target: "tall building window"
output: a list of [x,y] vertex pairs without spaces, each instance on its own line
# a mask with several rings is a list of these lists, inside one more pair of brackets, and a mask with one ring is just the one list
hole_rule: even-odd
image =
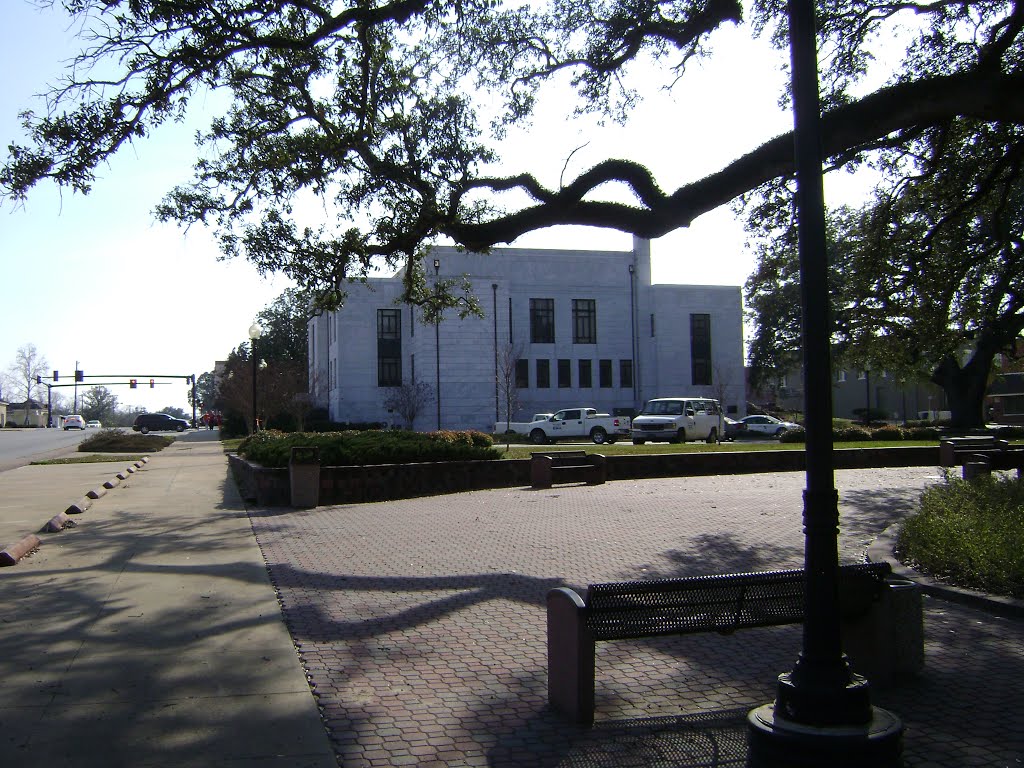
[[378,309],[377,314],[377,345],[378,367],[378,387],[402,386],[401,356],[401,311],[397,309]]
[[567,388],[571,387],[571,361],[567,359],[559,359],[557,362],[558,388]]
[[599,362],[599,386],[602,388],[611,388],[613,384],[612,363],[612,359],[601,359]]
[[554,299],[539,299],[530,298],[530,325],[531,343],[554,343],[555,339],[554,314]]
[[573,321],[573,342],[579,344],[596,344],[596,301],[592,299],[574,299],[572,303]]
[[537,388],[550,388],[550,360],[546,359],[538,359],[536,362],[536,374]]
[[629,359],[620,359],[620,387],[625,388],[633,387],[633,360]]
[[690,314],[690,340],[692,385],[712,385],[711,338],[711,322],[709,314]]
[[529,387],[529,360],[521,358],[515,361],[515,386],[519,389],[524,389]]
[[581,388],[592,388],[592,361],[588,359],[580,359],[578,362],[578,386]]

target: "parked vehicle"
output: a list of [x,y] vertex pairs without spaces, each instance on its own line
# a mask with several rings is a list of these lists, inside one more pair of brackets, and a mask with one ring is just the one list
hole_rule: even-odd
[[632,443],[639,446],[648,441],[678,443],[690,440],[704,440],[709,443],[717,443],[725,433],[724,417],[719,402],[715,399],[691,397],[655,398],[647,402],[640,414],[632,420]]
[[628,438],[630,431],[630,418],[623,416],[612,416],[608,414],[600,414],[593,408],[580,407],[560,410],[549,417],[532,422],[529,431],[531,442],[538,445],[557,442],[558,440],[574,438],[589,438],[596,444],[613,443],[618,439]]
[[751,435],[767,435],[778,437],[790,430],[799,428],[799,425],[793,422],[783,421],[771,416],[765,415],[750,415],[740,421],[746,425],[747,433]]
[[98,429],[102,428],[101,422],[97,420],[91,420],[86,423],[86,428],[94,428]]
[[553,414],[549,412],[533,414],[530,420],[525,422],[510,422],[500,421],[495,423],[493,434],[499,435],[507,432],[511,432],[526,435],[530,434],[530,428],[533,422],[549,419]]
[[75,429],[86,430],[86,423],[84,419],[81,415],[67,415],[64,420],[63,429],[66,431],[70,429]]
[[747,430],[746,424],[741,421],[727,417],[723,417],[724,427],[724,439],[729,440],[734,440],[745,435]]
[[138,431],[145,434],[151,431],[173,431],[182,432],[189,427],[188,422],[164,413],[145,413],[137,416],[132,428],[134,431]]

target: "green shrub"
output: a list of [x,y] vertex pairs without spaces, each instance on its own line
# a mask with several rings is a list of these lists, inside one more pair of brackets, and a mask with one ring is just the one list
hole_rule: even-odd
[[916,426],[906,429],[907,439],[916,440],[938,440],[940,436],[939,430],[932,426]]
[[244,416],[235,411],[230,411],[222,415],[222,420],[219,428],[221,437],[230,438],[245,436],[248,432],[248,425]]
[[997,437],[1001,439],[1011,440],[1024,438],[1024,427],[1020,426],[1006,426],[997,428],[994,432]]
[[861,427],[852,426],[835,430],[832,438],[836,441],[850,442],[859,441],[869,441],[873,439],[871,432]]
[[779,438],[780,443],[802,443],[806,442],[806,430],[802,427],[801,427],[785,431]]
[[283,433],[272,430],[265,430],[240,442],[238,454],[252,461],[270,467],[284,467],[288,465],[292,447],[309,446],[319,448],[321,465],[336,466],[495,459],[500,457],[500,452],[494,449],[489,435],[473,431],[444,431],[425,433],[397,430],[350,431],[325,433]]
[[78,452],[99,453],[143,453],[159,451],[173,443],[174,439],[163,435],[151,434],[126,433],[116,429],[104,429],[83,439],[78,446]]
[[901,427],[893,425],[887,425],[874,429],[871,434],[873,440],[893,441],[897,441],[906,439],[906,432]]
[[905,522],[898,538],[898,552],[902,561],[920,570],[950,583],[998,594],[1024,598],[1024,482],[1015,478],[988,475],[968,482],[947,475],[947,483],[928,488],[922,496],[920,512]]

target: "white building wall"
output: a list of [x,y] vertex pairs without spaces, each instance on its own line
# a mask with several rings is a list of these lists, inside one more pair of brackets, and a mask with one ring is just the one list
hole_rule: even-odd
[[[426,262],[428,282],[435,279],[433,260],[439,261],[438,280],[455,279],[468,274],[484,316],[459,319],[456,310],[448,310],[438,327],[422,324],[419,309],[394,303],[401,291],[401,278],[370,279],[368,287],[352,285],[344,309],[309,321],[319,339],[310,352],[328,356],[331,383],[327,399],[332,420],[399,422],[382,404],[391,390],[377,386],[377,309],[401,310],[403,382],[409,382],[415,367],[416,378],[436,390],[440,373],[440,427],[489,431],[494,422],[505,418],[503,403],[495,407],[495,336],[500,351],[510,344],[520,347],[529,364],[529,385],[519,391],[519,408],[511,420],[520,422],[533,413],[584,404],[605,411],[640,407],[646,399],[667,394],[713,394],[690,385],[689,313],[711,313],[714,364],[738,385],[730,402],[743,409],[742,314],[739,287],[651,286],[649,242],[636,239],[633,252],[526,249],[496,249],[489,255],[462,252],[453,248],[436,248]],[[530,298],[554,299],[555,343],[530,344]],[[573,343],[572,299],[592,299],[596,302],[597,344]],[[437,400],[426,406],[413,427],[425,431],[438,427]],[[537,360],[550,360],[550,388],[537,388]],[[570,360],[572,387],[558,387],[558,360]],[[601,359],[612,360],[612,387],[600,387]],[[634,383],[622,386],[619,364],[634,359]],[[591,387],[580,387],[579,360],[591,360]],[[650,313],[655,315],[655,336],[650,336]],[[327,326],[327,353],[321,348]]]

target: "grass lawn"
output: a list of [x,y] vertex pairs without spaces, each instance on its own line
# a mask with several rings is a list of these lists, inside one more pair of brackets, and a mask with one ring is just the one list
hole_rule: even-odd
[[31,462],[32,465],[48,465],[81,464],[114,462],[121,463],[133,463],[141,459],[144,454],[134,455],[98,454],[89,454],[85,455],[36,461]]

